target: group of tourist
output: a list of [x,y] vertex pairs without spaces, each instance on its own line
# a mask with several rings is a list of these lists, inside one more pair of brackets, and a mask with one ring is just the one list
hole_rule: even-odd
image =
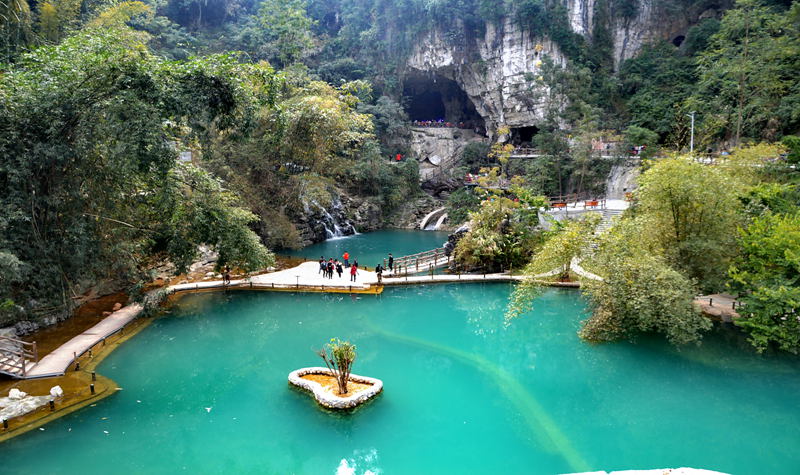
[[[322,255],[319,260],[319,272],[326,278],[332,279],[334,272],[341,278],[345,269],[349,269],[350,279],[354,283],[358,274],[358,262],[355,257],[351,265],[350,260],[350,256],[348,252],[343,252],[342,261],[332,258],[326,260]],[[382,273],[387,269],[393,273],[394,267],[394,258],[392,253],[388,253],[388,260],[385,260],[386,268],[380,262],[375,269],[379,284],[382,280]]]
[[338,259],[330,258],[326,261],[323,256],[320,257],[319,264],[319,273],[322,273],[324,278],[333,279],[333,273],[336,272],[339,278],[341,278],[345,268],[349,269],[350,276],[350,280],[354,282],[356,281],[356,277],[358,273],[358,262],[354,257],[352,266],[349,261],[349,253],[345,252],[343,255],[343,260],[341,263]]
[[455,127],[464,128],[464,124],[462,121],[458,124],[452,123],[443,119],[437,120],[416,120],[412,121],[412,126],[417,127],[440,128],[453,128]]

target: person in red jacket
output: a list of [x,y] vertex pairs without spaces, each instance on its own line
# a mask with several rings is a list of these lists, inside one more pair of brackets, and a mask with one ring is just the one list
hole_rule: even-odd
[[350,267],[350,273],[351,279],[349,279],[353,282],[356,282],[357,269],[358,268],[354,265]]

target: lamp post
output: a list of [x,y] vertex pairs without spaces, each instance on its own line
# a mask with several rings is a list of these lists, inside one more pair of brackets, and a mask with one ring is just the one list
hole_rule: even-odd
[[690,144],[690,155],[693,156],[694,140],[694,133],[695,115],[696,111],[691,111],[687,116],[691,118],[691,123]]

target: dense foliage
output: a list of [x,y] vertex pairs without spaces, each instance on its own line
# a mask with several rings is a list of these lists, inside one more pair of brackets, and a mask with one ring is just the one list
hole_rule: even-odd
[[457,263],[467,269],[482,269],[489,272],[509,270],[514,267],[522,267],[530,257],[530,251],[539,234],[532,230],[531,214],[517,202],[505,197],[492,197],[481,202],[479,210],[470,214],[470,232],[460,239],[455,250]]
[[720,290],[723,284],[728,261],[735,252],[735,237],[733,232],[741,222],[741,203],[737,196],[743,191],[742,185],[720,167],[711,167],[681,159],[666,159],[658,161],[639,178],[638,203],[636,211],[646,218],[642,223],[642,230],[661,251],[671,266],[681,270],[690,278],[697,280],[705,290]]
[[744,306],[740,311],[745,316],[736,323],[749,332],[754,345],[762,351],[774,342],[779,348],[796,353],[800,352],[800,260],[800,213],[796,211],[789,215],[784,215],[768,213],[756,219],[746,228],[741,230],[739,240],[741,254],[731,267],[730,272],[733,290],[739,294]]
[[[294,223],[311,208],[330,206],[345,191],[373,201],[379,212],[387,213],[418,191],[416,162],[392,163],[383,154],[398,147],[404,133],[402,109],[387,98],[374,101],[369,84],[359,80],[333,86],[312,78],[302,66],[276,72],[269,64],[242,62],[234,55],[212,55],[173,63],[151,53],[145,43],[152,37],[125,24],[143,24],[153,18],[149,9],[139,2],[124,2],[85,17],[71,15],[70,26],[48,41],[59,43],[16,56],[0,77],[0,200],[0,250],[2,270],[9,274],[0,282],[1,311],[9,320],[69,312],[76,297],[98,283],[112,289],[149,280],[148,268],[165,259],[180,273],[196,259],[199,245],[206,245],[219,254],[218,266],[231,265],[243,271],[259,270],[275,262],[261,241],[273,246],[297,246],[300,239]],[[178,155],[193,157],[190,164],[179,164]],[[384,133],[382,143],[374,135],[376,124]]]
[[236,206],[238,201],[203,171],[190,166],[177,167],[177,145],[206,142],[208,128],[226,129],[246,125],[243,108],[250,100],[248,91],[240,78],[259,72],[252,67],[236,63],[228,57],[213,57],[180,64],[168,63],[149,54],[136,38],[121,30],[92,30],[67,39],[58,46],[40,48],[20,60],[17,66],[0,77],[0,200],[0,248],[20,262],[14,266],[27,270],[10,289],[11,298],[33,313],[70,309],[71,299],[98,279],[134,280],[148,256],[165,253],[182,271],[195,255],[198,244],[207,243],[221,251],[221,262],[253,269],[270,264],[272,258],[247,226],[255,217]]
[[641,176],[632,207],[614,227],[597,237],[579,221],[559,228],[534,255],[526,273],[528,279],[516,289],[509,305],[508,316],[513,317],[525,312],[539,293],[537,282],[546,276],[547,268],[562,274],[572,258],[583,259],[583,266],[603,279],[581,279],[594,312],[584,323],[579,335],[592,342],[635,338],[639,333],[658,332],[677,345],[696,341],[712,324],[691,305],[695,295],[704,292],[731,291],[738,295],[740,317],[734,322],[749,333],[754,346],[762,352],[772,344],[786,351],[800,352],[800,327],[798,323],[798,273],[800,191],[796,172],[788,160],[780,159],[780,147],[760,144],[734,150],[724,166],[708,166],[684,156],[650,161]]
[[654,332],[664,334],[672,344],[685,344],[699,340],[702,332],[711,328],[711,322],[693,307],[694,289],[691,280],[682,273],[671,268],[662,255],[652,252],[648,238],[637,235],[641,231],[642,223],[631,220],[615,227],[601,239],[600,247],[592,265],[603,277],[603,281],[584,279],[584,287],[593,309],[592,316],[584,322],[580,334],[585,340],[600,342],[621,339],[633,339],[640,333]]

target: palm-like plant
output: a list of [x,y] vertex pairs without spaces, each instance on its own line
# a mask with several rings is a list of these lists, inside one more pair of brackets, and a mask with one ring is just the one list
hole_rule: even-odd
[[356,358],[356,346],[348,341],[342,341],[338,338],[333,338],[322,348],[316,352],[324,361],[327,367],[335,377],[337,381],[340,394],[347,394],[347,385],[353,364]]

